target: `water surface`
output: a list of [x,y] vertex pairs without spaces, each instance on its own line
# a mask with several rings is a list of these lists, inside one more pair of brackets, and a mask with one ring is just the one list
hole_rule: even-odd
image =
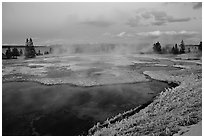
[[2,95],[3,119],[3,135],[73,135],[86,135],[88,130],[98,121],[102,122],[106,120],[106,119],[119,113],[138,106],[152,100],[152,98],[169,85],[165,83],[153,80],[149,82],[143,82],[132,84],[122,84],[87,87],[82,87],[67,85],[56,85],[48,86],[33,82],[13,82],[3,83]]

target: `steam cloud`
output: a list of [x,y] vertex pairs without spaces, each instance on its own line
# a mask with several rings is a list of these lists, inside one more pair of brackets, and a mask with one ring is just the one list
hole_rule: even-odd
[[143,52],[151,51],[152,47],[150,46],[153,44],[149,43],[129,44],[124,43],[120,44],[110,43],[96,43],[94,44],[88,43],[86,44],[80,44],[62,45],[53,45],[49,46],[52,47],[54,55],[55,54],[133,54]]

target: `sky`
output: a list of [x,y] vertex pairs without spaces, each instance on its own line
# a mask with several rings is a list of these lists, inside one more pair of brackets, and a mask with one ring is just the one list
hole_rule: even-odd
[[159,41],[163,44],[169,44],[180,43],[183,38],[185,43],[192,44],[198,44],[202,39],[202,3],[194,2],[185,2],[181,3],[171,2],[172,3],[146,2],[142,3],[134,2],[121,3],[117,2],[99,3],[86,2],[82,3],[64,2],[63,3],[47,2],[3,2],[2,7],[2,44],[24,44],[26,38],[33,38],[34,44],[37,45],[50,45],[61,44],[63,45],[77,43],[126,43],[144,45],[150,44]]

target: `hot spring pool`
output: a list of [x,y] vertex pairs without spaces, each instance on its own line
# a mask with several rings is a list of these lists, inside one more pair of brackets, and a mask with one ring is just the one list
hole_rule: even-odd
[[143,82],[131,84],[122,84],[87,87],[83,87],[73,86],[65,84],[48,86],[33,82],[11,82],[3,83],[2,88],[2,124],[3,135],[73,135],[86,135],[91,127],[98,122],[103,122],[108,118],[118,114],[118,113],[123,112],[136,107],[149,101],[160,92],[170,86],[166,83],[153,80],[149,82]]

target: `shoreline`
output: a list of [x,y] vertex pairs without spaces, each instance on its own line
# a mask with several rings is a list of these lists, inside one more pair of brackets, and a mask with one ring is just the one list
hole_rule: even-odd
[[[124,113],[119,113],[119,114],[110,118],[106,118],[108,119],[102,123],[99,122],[91,128],[89,129],[88,134],[90,136],[94,134],[96,130],[103,128],[103,127],[107,127],[110,124],[118,122],[116,121],[121,121],[121,120],[129,117],[133,115],[138,113],[141,110],[145,108],[153,102],[157,96],[159,96],[160,93],[164,91],[162,91],[155,96],[155,98],[154,96],[152,100],[148,101],[145,103],[134,108],[123,112]],[[158,80],[154,78],[152,78],[148,75],[144,74],[146,77],[150,79],[151,82],[153,80],[163,82],[168,84],[169,86],[170,87],[164,89],[167,90],[178,87],[180,85],[177,81],[177,83],[173,82],[170,82],[162,80]]]
[[[202,85],[202,70],[201,72],[202,67],[197,69],[193,68],[189,69],[184,69],[180,71],[145,71],[144,73],[153,79],[161,81],[178,83],[180,85],[171,89],[167,89],[159,94],[148,106],[128,118],[124,118],[117,122],[112,124],[111,123],[107,126],[103,128],[96,128],[92,135],[125,135],[173,135],[179,132],[182,127],[188,126],[196,124],[202,120],[202,87],[194,87]],[[184,103],[190,100],[191,102],[190,104]],[[151,125],[145,125],[144,121],[147,124],[153,124]],[[188,112],[189,109],[193,112]],[[155,121],[151,121],[150,117],[151,118]],[[198,98],[194,97],[196,94]],[[186,133],[182,133],[183,136]],[[195,106],[196,109],[192,108]],[[176,92],[178,94],[175,96]],[[157,125],[160,124],[161,126]]]

